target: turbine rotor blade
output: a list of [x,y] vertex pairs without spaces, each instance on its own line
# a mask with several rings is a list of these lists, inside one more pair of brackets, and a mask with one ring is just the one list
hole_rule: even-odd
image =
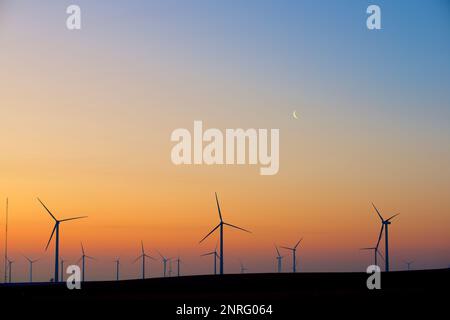
[[278,247],[274,244],[275,247],[278,255],[280,257],[281,256],[279,251]]
[[37,199],[46,210],[55,221],[58,221],[55,217],[45,205],[38,197]]
[[80,216],[76,217],[70,218],[60,220],[60,222],[68,221],[70,220],[74,220],[79,219],[86,218],[89,216]]
[[141,247],[142,255],[145,255],[144,250],[143,242],[141,239]]
[[162,260],[166,260],[166,258],[157,250],[158,253],[162,259]]
[[218,199],[217,193],[215,191],[215,196],[218,209],[219,217],[220,217],[220,221],[223,222],[222,215],[221,216],[221,211]]
[[133,263],[136,263],[139,259],[143,257],[143,255],[138,256],[134,261],[133,259]]
[[295,249],[287,247],[282,246],[279,248],[283,248],[289,250],[294,251]]
[[303,239],[304,238],[301,238],[294,247],[295,250],[297,247]]
[[223,222],[223,224],[237,229],[250,233],[252,232],[250,231],[245,229],[231,224]]
[[50,237],[46,246],[45,250],[47,250],[49,245],[51,241],[57,226],[57,225],[56,223],[53,229]]
[[387,219],[386,221],[389,221],[400,214],[399,212],[398,214],[396,214]]
[[153,257],[145,254],[142,256],[149,258],[153,260],[158,260]]
[[83,257],[85,254],[84,248],[82,243],[81,241],[81,246]]
[[222,222],[220,223],[207,234],[204,238],[199,241],[199,243],[203,242],[208,236],[209,238],[209,234],[210,235],[224,222]]
[[379,243],[380,243],[384,228],[384,223],[382,223],[382,224],[379,236],[376,247],[378,250]]
[[381,220],[384,221],[384,220],[377,208],[375,206],[373,202],[372,205],[376,211]]
[[199,256],[206,256],[216,254],[216,252],[208,252],[210,253],[206,253]]

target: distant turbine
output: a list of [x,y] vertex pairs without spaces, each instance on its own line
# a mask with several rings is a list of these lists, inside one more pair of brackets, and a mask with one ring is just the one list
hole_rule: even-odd
[[82,261],[82,282],[86,281],[85,280],[85,264],[86,258],[93,260],[95,260],[95,258],[87,255],[86,256],[82,242],[81,245],[82,255],[78,261],[78,262]]
[[411,264],[415,263],[413,262],[415,261],[405,261],[405,264],[407,264],[407,270],[410,271],[410,268]]
[[365,248],[360,248],[360,250],[373,250],[374,252],[374,263],[377,267],[378,266],[377,259],[378,254],[382,259],[384,259],[382,254],[379,251],[377,247],[367,247]]
[[181,260],[179,256],[178,257],[176,260],[177,264],[177,275],[179,278],[180,274],[180,266]]
[[7,259],[8,265],[9,279],[9,283],[13,282],[12,281],[12,265],[14,262],[14,261],[9,259],[8,257]]
[[277,272],[280,273],[282,272],[282,262],[283,256],[281,256],[277,246],[275,244],[275,246],[277,253],[277,258],[276,256],[277,264]]
[[203,254],[200,256],[207,256],[211,255],[213,256],[214,264],[213,262],[214,268],[214,275],[218,274],[217,273],[217,260],[219,257],[219,255],[217,253],[217,244],[216,247],[214,251]]
[[163,276],[166,277],[167,262],[171,260],[173,258],[167,258],[164,256],[158,251],[157,251],[161,258],[163,263]]
[[289,250],[291,250],[293,255],[293,273],[297,272],[296,271],[296,251],[298,246],[303,239],[302,237],[293,248],[281,246],[283,247],[280,247]]
[[114,261],[116,268],[116,281],[119,281],[119,272],[120,262],[120,258],[118,258]]
[[59,220],[55,218],[55,217],[39,198],[36,199],[41,203],[41,204],[54,220],[55,221],[55,225],[52,232],[46,247],[45,249],[46,251],[48,247],[53,236],[56,230],[55,247],[55,260],[54,281],[58,283],[59,274],[58,270],[59,260],[59,226],[61,222],[78,219],[85,218],[88,216],[82,216],[70,218]]
[[144,250],[143,242],[141,240],[141,255],[136,258],[133,263],[137,262],[138,260],[142,258],[142,279],[145,279],[145,258],[149,258],[153,260],[157,260],[156,259],[146,254]]
[[240,263],[240,273],[243,274],[248,270],[244,265],[241,260]]
[[38,261],[39,261],[39,259],[33,260],[32,261],[29,257],[25,256],[24,257],[28,260],[29,264],[29,282],[31,283],[33,282],[32,278],[33,270],[33,263],[34,263]]
[[6,198],[6,214],[5,233],[5,244],[4,263],[4,281],[6,284],[7,280],[7,276],[8,262],[8,209],[9,211],[8,202],[8,198]]
[[169,259],[169,277],[173,276],[172,275],[172,259]]
[[226,225],[246,232],[251,233],[251,232],[247,230],[237,226],[224,222],[222,218],[220,207],[217,195],[217,193],[215,193],[216,202],[218,210],[220,221],[220,223],[214,228],[201,240],[200,239],[200,243],[202,242],[217,229],[219,228],[220,234],[220,274],[223,275],[224,273],[224,248],[223,233],[224,225]]
[[383,218],[378,210],[372,202],[372,205],[380,218],[382,223],[380,232],[378,240],[376,247],[378,248],[382,235],[384,229],[385,231],[385,271],[389,273],[389,258],[388,237],[388,227],[391,223],[390,220],[400,214],[396,214],[385,220]]

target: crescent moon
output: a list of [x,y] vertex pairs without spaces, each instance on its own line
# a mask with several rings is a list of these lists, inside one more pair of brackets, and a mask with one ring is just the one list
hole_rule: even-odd
[[299,119],[298,118],[296,111],[293,111],[293,116],[295,119]]

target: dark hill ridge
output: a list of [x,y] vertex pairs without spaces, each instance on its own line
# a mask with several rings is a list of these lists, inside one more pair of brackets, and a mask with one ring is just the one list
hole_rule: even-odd
[[20,284],[0,286],[0,298],[10,301],[16,300],[46,303],[50,302],[67,303],[94,303],[97,307],[103,304],[116,307],[131,304],[145,305],[152,309],[173,314],[178,306],[189,305],[208,305],[220,308],[220,304],[272,304],[277,312],[290,313],[299,306],[310,306],[329,303],[363,304],[368,305],[396,301],[419,301],[432,299],[437,302],[447,296],[450,285],[450,269],[440,270],[391,272],[381,274],[381,290],[367,290],[366,281],[369,275],[365,273],[302,273],[232,274],[221,276],[206,275],[202,276],[189,276],[165,278],[154,278],[143,280],[131,280],[104,282],[83,282],[81,290],[69,290],[64,284],[37,283],[32,285]]

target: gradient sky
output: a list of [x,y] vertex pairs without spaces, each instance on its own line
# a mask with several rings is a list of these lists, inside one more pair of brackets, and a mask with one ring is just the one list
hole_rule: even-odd
[[[213,192],[218,191],[225,220],[254,231],[251,235],[232,230],[226,230],[226,272],[238,272],[241,258],[251,272],[275,271],[274,243],[291,246],[301,237],[305,238],[299,253],[301,271],[363,271],[372,260],[372,254],[357,248],[375,245],[380,223],[370,204],[372,200],[385,215],[401,212],[389,229],[392,269],[405,269],[404,260],[415,260],[414,268],[448,267],[450,258],[450,6],[447,1],[71,1],[4,1],[0,2],[0,198],[10,198],[10,255],[16,262],[12,280],[26,280],[27,265],[22,254],[45,259],[34,267],[36,280],[48,280],[52,272],[53,244],[46,253],[44,248],[54,224],[36,200],[38,195],[59,218],[87,214],[90,218],[61,225],[62,256],[72,262],[78,260],[82,240],[88,253],[99,260],[88,264],[87,279],[113,278],[113,258],[121,256],[123,277],[133,278],[139,274],[139,265],[130,263],[139,253],[140,239],[155,258],[157,249],[169,256],[180,254],[185,261],[182,272],[192,274],[212,272],[212,261],[197,256],[214,248],[217,236],[199,246],[198,242],[218,221]],[[174,166],[170,159],[170,133],[177,128],[192,128],[193,120],[203,120],[205,128],[280,128],[280,172],[274,176],[259,176],[259,166]],[[75,2],[82,10],[82,31],[67,31],[65,8]],[[382,11],[382,31],[366,30],[367,5],[379,4]],[[161,275],[161,262],[150,262],[151,276]],[[4,215],[2,210],[0,236],[4,238]],[[292,263],[286,252],[285,271]],[[294,109],[301,115],[299,120],[292,119]]]

